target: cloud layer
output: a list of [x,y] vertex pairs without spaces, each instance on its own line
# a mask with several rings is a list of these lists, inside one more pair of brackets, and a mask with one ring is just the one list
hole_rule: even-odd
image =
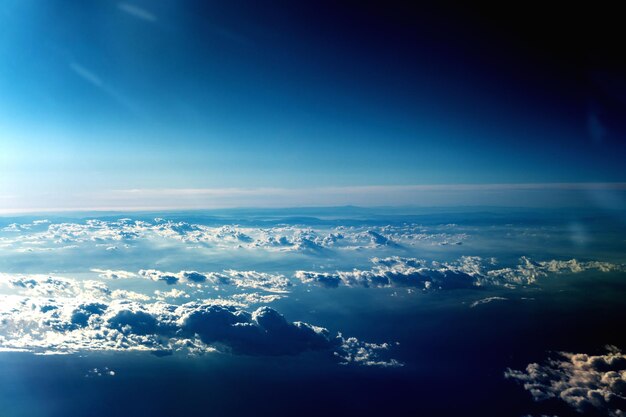
[[[241,355],[295,355],[309,350],[333,352],[341,363],[383,366],[400,366],[399,361],[381,358],[381,353],[389,349],[390,344],[377,344],[362,342],[354,338],[345,339],[339,334],[332,335],[327,329],[302,322],[289,322],[276,310],[266,306],[259,307],[250,312],[241,306],[274,301],[266,296],[254,293],[235,294],[232,299],[196,300],[180,304],[172,304],[159,300],[182,297],[187,294],[177,289],[166,292],[157,292],[156,302],[141,298],[141,294],[123,290],[111,291],[104,282],[37,275],[17,276],[2,274],[0,283],[12,290],[14,294],[0,296],[0,349],[40,353],[70,353],[83,351],[130,350],[146,350],[158,355],[168,355],[177,352],[196,354],[217,351]],[[182,276],[197,278],[194,274],[181,273]],[[254,279],[241,273],[244,280]]]
[[400,366],[399,361],[380,358],[380,352],[388,349],[390,345],[361,342],[354,338],[345,339],[340,335],[332,335],[327,329],[302,322],[290,322],[274,309],[264,306],[250,312],[237,307],[220,305],[207,301],[197,301],[176,305],[160,302],[148,304],[125,300],[114,300],[110,302],[59,300],[61,299],[2,296],[0,347],[4,350],[14,350],[38,353],[70,353],[83,351],[130,350],[145,350],[161,356],[181,352],[196,354],[217,351],[240,355],[295,355],[308,350],[333,352],[341,363],[383,366]]
[[326,250],[349,251],[386,247],[390,248],[437,245],[460,244],[469,237],[464,232],[456,231],[450,224],[427,228],[418,224],[334,226],[288,225],[275,224],[269,227],[226,225],[214,226],[156,218],[152,221],[136,220],[123,218],[116,220],[104,220],[92,219],[73,223],[67,222],[55,223],[47,220],[28,223],[12,223],[0,229],[0,244],[11,248],[34,251],[67,247],[71,245],[96,246],[111,250],[123,249],[125,245],[146,241],[180,242],[191,245],[196,244],[223,249],[242,249],[275,252],[299,252],[314,255],[322,253]]
[[606,272],[622,271],[626,270],[623,265],[594,261],[583,262],[573,259],[565,261],[555,260],[537,262],[523,256],[516,267],[497,268],[495,259],[485,259],[474,256],[464,256],[453,262],[441,262],[395,256],[384,258],[372,258],[373,267],[368,270],[337,271],[333,272],[297,271],[294,276],[303,283],[309,283],[329,288],[335,288],[341,285],[352,287],[409,287],[427,290],[467,289],[488,286],[506,286],[512,288],[517,285],[530,285],[536,283],[539,278],[547,277],[551,274],[578,273],[591,270]]

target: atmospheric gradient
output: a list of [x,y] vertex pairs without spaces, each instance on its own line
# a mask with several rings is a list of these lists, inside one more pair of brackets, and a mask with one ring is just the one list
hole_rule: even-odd
[[369,416],[626,417],[626,79],[621,14],[607,3],[580,6],[351,1],[115,1],[7,0],[0,10],[0,417]]

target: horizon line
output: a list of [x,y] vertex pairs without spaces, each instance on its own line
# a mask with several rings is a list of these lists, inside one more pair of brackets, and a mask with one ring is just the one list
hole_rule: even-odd
[[[465,183],[443,184],[379,185],[299,187],[270,187],[158,188],[130,188],[91,192],[45,193],[37,195],[0,195],[0,201],[11,202],[0,209],[0,215],[81,212],[124,212],[190,210],[249,209],[267,209],[317,207],[338,207],[353,206],[366,208],[395,207],[442,207],[465,206],[518,207],[555,204],[557,195],[567,197],[564,201],[576,206],[583,200],[603,200],[615,205],[616,198],[620,209],[624,207],[622,194],[626,189],[626,182],[559,182],[525,183]],[[523,195],[528,198],[518,201],[507,199],[506,195],[520,199]],[[40,205],[41,200],[50,202],[50,206]],[[76,205],[67,205],[67,201],[74,201]]]

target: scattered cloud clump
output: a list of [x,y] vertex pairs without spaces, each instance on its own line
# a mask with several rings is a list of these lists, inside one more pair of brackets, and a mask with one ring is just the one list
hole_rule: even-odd
[[254,289],[277,293],[286,293],[292,285],[291,281],[283,275],[264,272],[252,271],[226,270],[222,272],[210,272],[202,273],[195,271],[166,272],[153,269],[147,270],[140,270],[137,276],[158,282],[162,282],[168,285],[175,285],[180,283],[184,283],[193,286],[197,286],[206,283],[210,285],[221,286],[232,286],[240,288]]
[[[394,256],[383,258],[371,258],[373,268],[364,270],[356,269],[349,271],[321,272],[297,270],[293,276],[301,282],[334,289],[340,285],[351,287],[408,287],[421,289],[426,291],[431,290],[467,289],[491,286],[503,286],[512,288],[518,285],[531,285],[536,283],[539,278],[547,277],[551,274],[574,274],[592,270],[603,272],[626,271],[626,266],[607,262],[589,261],[585,262],[574,259],[565,261],[555,260],[537,262],[523,256],[516,267],[496,268],[497,262],[494,258],[486,259],[475,256],[464,256],[453,262],[426,261],[422,259]],[[479,303],[494,301],[502,297],[492,297]]]
[[377,344],[373,343],[362,342],[353,337],[349,338],[341,338],[342,342],[341,346],[342,348],[341,352],[335,352],[335,355],[339,357],[342,360],[341,365],[356,364],[369,366],[392,367],[399,367],[404,366],[404,364],[394,359],[384,360],[380,360],[379,353],[390,349],[392,345],[388,343]]
[[107,279],[122,279],[133,278],[138,275],[129,271],[119,270],[101,269],[95,268],[90,270],[92,272],[96,272],[100,278]]
[[613,417],[621,417],[626,416],[626,355],[614,346],[608,346],[605,354],[593,355],[577,353],[560,352],[557,357],[551,358],[542,364],[534,363],[529,364],[524,371],[508,369],[505,373],[505,377],[520,382],[536,401],[541,401],[551,399],[559,399],[577,411],[583,413],[593,411],[599,411]]
[[86,378],[103,377],[112,377],[116,375],[115,371],[108,368],[109,367],[104,367],[102,368],[97,368],[89,369],[85,375]]
[[553,260],[537,262],[527,257],[521,257],[519,263],[516,267],[510,268],[495,269],[487,272],[486,281],[503,282],[513,284],[527,285],[535,283],[538,279],[546,277],[550,274],[559,274],[568,273],[572,274],[579,273],[591,270],[596,270],[600,272],[607,272],[626,271],[626,266],[607,262],[591,261],[579,261],[575,259],[565,260]]
[[305,283],[313,283],[326,287],[336,287],[342,285],[353,287],[406,287],[417,288],[425,290],[465,288],[472,288],[481,285],[476,272],[465,265],[466,259],[463,259],[461,263],[454,264],[431,262],[414,258],[406,258],[395,256],[381,259],[377,258],[372,258],[373,268],[368,270],[338,271],[334,273],[306,271],[296,271],[295,277]]
[[130,350],[144,350],[160,355],[184,352],[195,354],[217,351],[239,355],[296,355],[309,350],[334,352],[341,361],[364,365],[388,366],[398,361],[381,359],[381,350],[387,350],[389,346],[361,342],[355,339],[344,339],[340,334],[332,335],[327,329],[302,322],[289,322],[277,311],[264,305],[251,312],[235,306],[222,305],[210,301],[192,301],[178,306],[160,301],[152,303],[140,303],[128,300],[114,300],[107,302],[87,301],[69,297],[65,298],[2,296],[0,307],[0,347],[4,350],[17,350],[38,353],[69,353],[85,351]]
[[496,296],[492,296],[494,297],[489,297],[475,301],[470,304],[470,308],[472,308],[497,301],[505,301],[509,299],[505,297]]

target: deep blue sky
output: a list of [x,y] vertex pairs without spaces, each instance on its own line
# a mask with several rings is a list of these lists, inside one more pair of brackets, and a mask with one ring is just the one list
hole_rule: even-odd
[[399,3],[375,5],[364,2],[319,2],[93,1],[85,2],[9,0],[0,11],[0,190],[11,207],[59,207],[43,204],[47,193],[71,195],[105,194],[111,190],[137,189],[256,188],[296,188],[380,185],[590,182],[624,182],[626,81],[618,47],[619,23],[612,10],[506,9],[466,8],[456,5],[412,7]]

